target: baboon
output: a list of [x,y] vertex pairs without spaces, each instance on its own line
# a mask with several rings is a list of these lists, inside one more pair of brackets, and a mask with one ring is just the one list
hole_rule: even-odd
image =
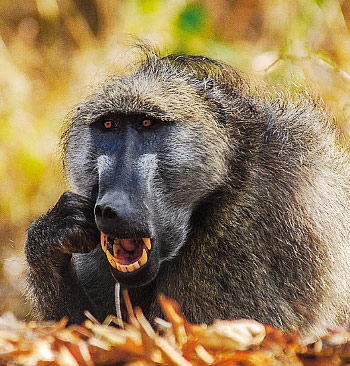
[[[228,65],[202,56],[178,55],[161,56],[153,50],[144,50],[142,59],[133,70],[109,78],[79,105],[68,118],[62,137],[64,167],[71,191],[63,194],[56,205],[29,227],[25,249],[28,266],[28,291],[37,318],[57,320],[66,315],[74,324],[84,320],[84,311],[88,310],[100,321],[115,311],[115,282],[128,289],[133,306],[140,306],[149,320],[162,315],[157,299],[160,293],[175,299],[191,323],[211,323],[214,319],[251,318],[287,331],[299,330],[305,336],[322,334],[327,327],[346,323],[349,316],[350,163],[348,154],[340,143],[341,135],[322,102],[305,91],[281,91],[265,86],[254,86],[247,76]],[[122,313],[125,318],[125,306],[121,300]]]

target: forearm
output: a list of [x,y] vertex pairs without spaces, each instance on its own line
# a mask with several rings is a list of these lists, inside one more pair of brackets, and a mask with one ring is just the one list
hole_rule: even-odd
[[71,323],[78,323],[84,320],[84,310],[94,313],[93,305],[89,299],[80,280],[72,258],[72,253],[87,253],[95,248],[99,240],[99,234],[93,219],[93,204],[83,197],[70,193],[64,193],[51,211],[39,218],[30,226],[25,247],[25,252],[28,266],[27,293],[33,304],[33,308],[36,318],[44,320],[58,320],[67,315]]
[[47,273],[41,272],[39,273],[30,268],[27,279],[28,295],[33,305],[34,316],[39,320],[59,320],[66,315],[71,323],[80,323],[85,319],[83,311],[88,310],[94,314],[94,308],[78,278],[77,273],[70,262],[65,268],[61,268],[59,272],[54,273],[48,271]]

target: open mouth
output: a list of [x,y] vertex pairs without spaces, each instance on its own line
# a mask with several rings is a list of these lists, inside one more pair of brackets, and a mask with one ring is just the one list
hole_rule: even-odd
[[148,255],[151,248],[151,238],[133,238],[127,239],[111,238],[101,232],[101,245],[103,250],[106,254],[108,260],[112,267],[121,272],[132,272],[140,268],[146,264],[148,260]]

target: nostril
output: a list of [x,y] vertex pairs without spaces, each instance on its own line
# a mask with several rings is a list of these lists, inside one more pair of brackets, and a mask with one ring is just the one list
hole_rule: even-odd
[[114,209],[109,206],[104,207],[100,205],[97,205],[95,208],[95,217],[99,219],[113,219],[116,217],[116,213]]

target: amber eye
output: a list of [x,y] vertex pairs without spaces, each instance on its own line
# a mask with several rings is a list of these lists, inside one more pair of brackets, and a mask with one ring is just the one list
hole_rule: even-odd
[[152,121],[149,119],[145,119],[141,121],[142,128],[143,127],[147,127],[145,128],[152,126]]
[[103,125],[105,129],[111,129],[113,126],[113,122],[111,120],[107,120],[103,122]]

